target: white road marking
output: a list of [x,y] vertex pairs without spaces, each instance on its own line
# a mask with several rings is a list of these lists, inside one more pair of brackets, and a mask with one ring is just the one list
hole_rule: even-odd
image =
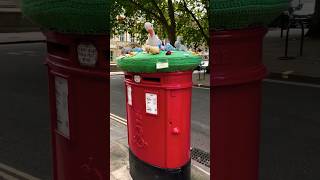
[[29,54],[33,54],[37,52],[35,51],[21,51],[24,53]]
[[286,70],[288,71],[283,71],[282,74],[287,75],[294,73],[294,71],[292,70]]
[[[39,180],[41,179],[32,176],[26,173],[22,172],[7,165],[0,163],[0,170],[2,170],[8,172],[9,172],[22,178],[24,178],[30,180]],[[13,178],[12,180],[14,180]]]
[[21,53],[15,52],[9,52],[6,54],[11,55],[23,55]]
[[294,73],[294,71],[292,70],[288,70],[281,73],[282,74],[282,78],[288,79],[290,74]]
[[264,79],[263,82],[274,83],[289,85],[300,86],[305,87],[320,88],[320,85],[307,83],[294,82],[286,81],[277,80],[269,79]]
[[0,180],[18,180],[20,179],[15,178],[14,177],[7,174],[1,171],[0,172]]
[[203,89],[210,90],[210,88],[208,87],[194,86],[192,87],[198,89]]
[[119,76],[124,75],[124,72],[110,72],[110,76]]
[[109,78],[113,80],[118,79],[122,79],[122,77],[116,76],[111,76],[111,78]]
[[126,126],[127,126],[127,124],[126,119],[120,117],[111,113],[110,114],[110,119],[111,119]]
[[[110,119],[120,123],[127,126],[127,124],[126,119],[123,118],[114,114],[110,113]],[[200,167],[196,165],[192,164],[191,165],[193,166],[207,175],[211,176],[210,175],[210,172],[208,172]]]
[[196,165],[192,164],[192,166],[193,166],[207,175],[210,176],[210,172],[208,172],[202,168]]

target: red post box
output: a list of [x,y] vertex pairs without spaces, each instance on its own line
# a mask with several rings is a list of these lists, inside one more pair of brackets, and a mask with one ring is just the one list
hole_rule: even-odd
[[163,179],[167,180],[176,179],[186,180],[190,179],[190,124],[192,81],[192,71],[184,72],[154,73],[126,73],[125,78],[127,101],[128,139],[130,150],[129,156],[130,162],[130,174],[134,180],[140,180],[145,179],[149,180],[158,179]]
[[51,107],[52,148],[53,156],[53,180],[104,180],[109,179],[108,169],[109,139],[109,122],[105,119],[109,114],[109,65],[106,57],[109,49],[108,35],[78,35],[49,32],[45,34],[47,38],[47,59],[46,63],[48,67],[50,103]]
[[260,124],[261,90],[261,80],[266,76],[266,69],[262,62],[262,46],[263,38],[267,31],[265,28],[255,28],[251,29],[220,31],[212,31],[211,34],[210,62],[212,71],[211,76],[211,149],[213,160],[211,162],[212,178],[216,180],[258,180],[259,156]]

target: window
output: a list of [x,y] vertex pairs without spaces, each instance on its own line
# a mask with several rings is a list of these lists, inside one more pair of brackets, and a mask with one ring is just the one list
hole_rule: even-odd
[[123,42],[124,42],[125,36],[124,38],[124,34],[120,34],[120,41]]
[[135,38],[133,34],[131,34],[130,38],[131,42],[135,42]]

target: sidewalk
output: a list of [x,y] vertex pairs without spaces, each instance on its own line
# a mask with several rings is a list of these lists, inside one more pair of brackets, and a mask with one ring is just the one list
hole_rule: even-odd
[[0,33],[0,44],[7,44],[22,43],[39,42],[45,42],[45,36],[40,32],[23,32],[21,33]]
[[21,0],[0,0],[0,31],[1,33],[20,32],[28,32],[39,31],[40,28],[35,24],[33,23],[27,18],[23,15],[21,10],[20,8]]
[[[129,173],[128,153],[127,134],[127,130],[125,125],[121,123],[115,121],[110,118],[110,179],[113,180],[132,180]],[[211,178],[207,174],[200,170],[201,169],[201,165],[194,161],[192,161],[191,172],[191,179],[194,180],[208,180]]]
[[264,42],[263,61],[266,66],[268,70],[271,74],[276,74],[281,75],[285,78],[289,78],[291,76],[298,76],[307,77],[320,78],[320,40],[305,38],[303,55],[301,57],[299,56],[300,40],[300,33],[301,33],[299,29],[290,29],[290,36],[288,50],[288,56],[294,57],[294,59],[288,60],[281,60],[278,58],[284,56],[285,46],[285,35],[286,31],[284,31],[284,36],[281,40],[280,36],[280,32],[279,28],[274,30],[270,30],[266,36]]

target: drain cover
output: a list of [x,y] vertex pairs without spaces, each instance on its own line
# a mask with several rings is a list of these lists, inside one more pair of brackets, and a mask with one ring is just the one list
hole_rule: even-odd
[[208,167],[210,167],[210,153],[208,153],[200,149],[194,148],[192,148],[191,151],[191,158],[196,161]]

